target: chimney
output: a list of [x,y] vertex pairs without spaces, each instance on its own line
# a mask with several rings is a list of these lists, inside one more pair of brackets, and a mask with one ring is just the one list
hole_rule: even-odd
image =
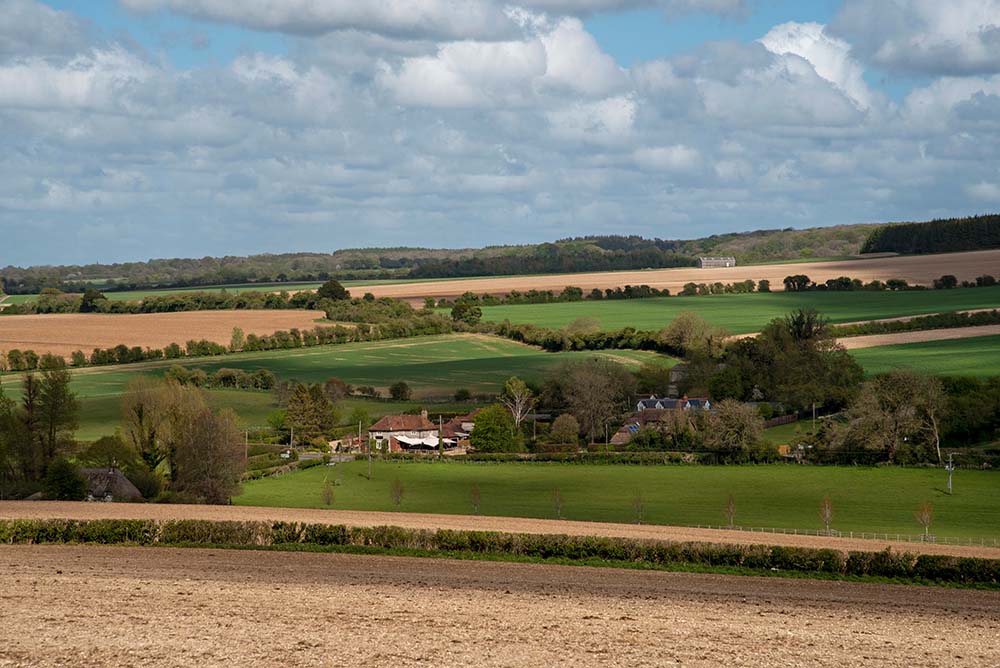
[[426,409],[422,409],[421,411],[421,415],[425,420],[428,419],[428,412]]

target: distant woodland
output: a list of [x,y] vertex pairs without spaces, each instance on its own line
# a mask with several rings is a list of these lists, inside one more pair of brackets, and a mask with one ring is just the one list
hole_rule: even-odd
[[467,249],[393,248],[340,250],[330,254],[313,252],[177,259],[156,259],[143,262],[59,266],[9,267],[0,268],[0,289],[7,294],[39,294],[45,287],[78,294],[90,287],[105,292],[115,291],[258,284],[276,284],[337,280],[433,278],[581,272],[693,266],[701,255],[733,255],[740,264],[853,256],[861,252],[926,253],[1000,247],[1000,215],[962,219],[885,225],[849,225],[797,230],[792,228],[716,235],[694,240],[647,239],[637,236],[594,236],[563,239],[552,243]]
[[993,214],[954,219],[944,219],[921,223],[902,223],[886,225],[875,230],[866,241],[862,248],[863,253],[891,252],[906,254],[916,254],[954,252],[1000,248],[1000,215]]

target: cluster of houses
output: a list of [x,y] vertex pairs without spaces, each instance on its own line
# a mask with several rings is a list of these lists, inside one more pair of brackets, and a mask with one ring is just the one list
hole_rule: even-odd
[[362,450],[369,445],[376,451],[391,453],[395,452],[444,451],[449,454],[465,454],[469,445],[469,437],[474,427],[478,410],[469,414],[456,417],[436,425],[428,419],[427,410],[418,415],[386,415],[369,428],[367,439],[351,439],[335,443],[337,448],[343,450]]
[[681,418],[696,412],[709,411],[713,408],[708,398],[690,398],[685,396],[680,398],[658,397],[653,395],[637,401],[635,412],[614,435],[610,441],[612,445],[627,445],[639,431],[648,426],[659,428],[672,424],[677,418]]

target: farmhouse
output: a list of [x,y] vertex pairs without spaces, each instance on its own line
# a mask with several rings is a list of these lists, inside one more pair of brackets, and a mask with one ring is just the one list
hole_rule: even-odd
[[728,268],[737,266],[735,257],[729,256],[722,257],[699,257],[699,268]]
[[636,405],[636,412],[640,414],[646,411],[658,410],[688,411],[693,410],[711,410],[711,403],[708,398],[692,398],[684,397],[677,399],[663,397],[658,399],[654,394],[648,398],[640,399]]
[[369,428],[369,439],[376,449],[391,452],[399,452],[405,449],[436,449],[439,444],[438,440],[439,434],[437,427],[428,418],[425,410],[419,415],[395,415],[385,416]]

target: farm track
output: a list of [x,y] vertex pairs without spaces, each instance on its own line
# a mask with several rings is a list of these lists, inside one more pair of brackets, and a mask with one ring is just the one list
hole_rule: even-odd
[[79,546],[0,546],[0,587],[4,616],[0,666],[203,666],[207,665],[496,666],[789,666],[1000,666],[1000,646],[988,639],[1000,637],[1000,593],[954,589],[503,563],[473,562],[351,555],[186,549]]
[[428,296],[437,298],[458,296],[466,292],[504,294],[512,290],[526,291],[532,289],[558,291],[567,286],[577,286],[587,292],[595,288],[603,289],[643,284],[660,289],[666,288],[676,295],[687,282],[703,283],[769,280],[773,289],[780,290],[787,275],[804,274],[819,283],[842,275],[868,282],[874,280],[903,279],[912,284],[927,285],[944,274],[953,274],[960,280],[972,280],[983,274],[995,275],[1000,267],[1000,250],[933,255],[884,257],[867,259],[761,265],[706,269],[689,268],[508,277],[444,280],[431,283],[386,284],[365,286],[363,290],[376,296],[418,300]]
[[874,540],[662,526],[534,519],[530,518],[329,510],[238,506],[115,504],[61,502],[9,502],[0,502],[0,519],[24,519],[35,518],[88,520],[95,519],[140,519],[173,520],[188,519],[222,521],[281,521],[359,526],[377,526],[388,525],[414,529],[447,529],[586,536],[602,536],[671,541],[777,545],[852,550],[879,551],[888,548],[898,551],[1000,559],[1000,548],[914,543]]

